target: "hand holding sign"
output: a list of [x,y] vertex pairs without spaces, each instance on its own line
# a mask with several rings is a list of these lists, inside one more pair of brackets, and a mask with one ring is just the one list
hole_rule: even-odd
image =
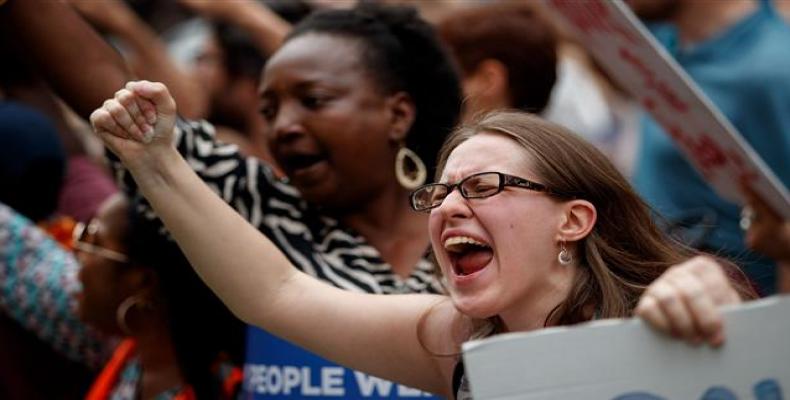
[[723,305],[736,304],[741,302],[740,296],[731,285],[722,266],[710,257],[699,256],[671,268],[647,288],[634,313],[639,316],[659,330],[687,340],[693,344],[699,344],[704,340],[714,346],[722,345],[725,338],[723,321],[719,307]]

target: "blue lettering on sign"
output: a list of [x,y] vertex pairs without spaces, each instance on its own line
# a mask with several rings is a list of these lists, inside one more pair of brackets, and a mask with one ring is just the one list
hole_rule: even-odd
[[255,327],[248,327],[247,354],[244,372],[243,399],[255,400],[259,399],[330,398],[359,399],[439,399],[430,394],[356,371],[342,367]]
[[[776,379],[765,379],[754,385],[753,390],[756,400],[783,400],[781,387]],[[704,392],[699,400],[738,400],[737,396],[728,388],[721,386],[713,386]],[[645,392],[631,392],[616,397],[612,400],[664,400],[666,398]]]

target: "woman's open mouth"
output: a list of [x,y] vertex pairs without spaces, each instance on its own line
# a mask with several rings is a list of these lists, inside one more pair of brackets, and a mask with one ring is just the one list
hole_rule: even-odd
[[295,183],[308,184],[313,181],[320,178],[321,167],[326,165],[328,159],[325,153],[292,153],[288,154],[279,154],[277,158],[278,163],[283,169],[286,175]]
[[292,154],[281,158],[279,161],[283,169],[289,173],[307,169],[320,162],[326,160],[326,157],[322,154]]
[[459,276],[465,276],[473,274],[483,269],[489,264],[493,257],[493,250],[489,245],[476,239],[466,236],[454,236],[444,240],[444,247],[448,254],[455,274]]

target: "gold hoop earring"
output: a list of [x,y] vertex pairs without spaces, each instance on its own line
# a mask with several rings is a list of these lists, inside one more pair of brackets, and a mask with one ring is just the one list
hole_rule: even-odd
[[151,303],[147,301],[140,295],[131,295],[121,302],[116,310],[116,322],[121,331],[128,336],[132,336],[133,334],[126,321],[127,314],[130,309],[135,306],[139,306],[144,309],[148,309],[151,308]]
[[414,190],[425,183],[427,176],[427,169],[424,163],[417,154],[405,146],[401,146],[396,156],[395,167],[396,178],[401,186],[408,190]]
[[562,265],[570,265],[573,260],[572,254],[566,249],[565,245],[565,241],[563,240],[564,241],[560,241],[560,251],[557,258],[558,262]]

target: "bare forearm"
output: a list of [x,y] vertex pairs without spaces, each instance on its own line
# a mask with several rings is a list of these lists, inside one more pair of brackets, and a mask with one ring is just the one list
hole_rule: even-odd
[[181,3],[207,18],[227,23],[235,26],[246,32],[259,49],[267,56],[271,55],[280,45],[287,34],[291,29],[291,25],[263,4],[257,1],[247,0],[224,2],[208,2],[201,0],[180,0]]
[[235,19],[236,24],[248,33],[259,48],[267,55],[273,54],[279,47],[285,37],[291,29],[291,25],[269,9],[256,2],[251,2],[247,12],[239,13]]
[[240,216],[204,184],[174,149],[159,159],[156,172],[131,166],[130,170],[142,191],[177,242],[199,275],[235,314],[246,321],[265,319],[266,309],[257,306],[272,303],[279,288],[294,274],[298,273],[274,245]]
[[[420,346],[416,338],[418,321],[440,298],[429,296],[379,296],[345,292],[308,277],[294,268],[272,243],[244,220],[202,182],[178,154],[174,150],[160,159],[155,172],[144,167],[131,170],[140,188],[200,276],[235,314],[246,322],[257,325],[317,353],[343,364],[431,391],[442,391],[443,381],[427,353]],[[395,360],[394,365],[382,363],[382,359]],[[389,343],[382,344],[382,337],[388,337]]]
[[130,78],[130,74],[121,57],[86,23],[68,6],[58,1],[10,0],[0,8],[0,27],[2,34],[14,37],[26,50],[38,66],[43,74],[56,91],[77,113],[86,118]]

